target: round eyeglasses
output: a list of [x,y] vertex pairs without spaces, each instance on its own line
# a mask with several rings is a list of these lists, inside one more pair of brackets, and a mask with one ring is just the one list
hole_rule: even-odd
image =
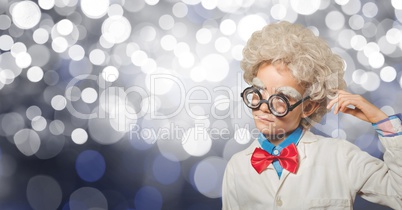
[[274,94],[269,97],[268,100],[263,99],[261,91],[263,91],[262,90],[252,86],[247,88],[241,93],[241,97],[242,97],[244,102],[248,107],[252,109],[256,109],[260,107],[262,103],[266,103],[270,112],[271,113],[275,116],[278,117],[282,117],[286,116],[286,115],[300,104],[306,100],[310,98],[310,96],[308,96],[298,101],[294,104],[290,106],[289,100],[285,95],[281,94]]

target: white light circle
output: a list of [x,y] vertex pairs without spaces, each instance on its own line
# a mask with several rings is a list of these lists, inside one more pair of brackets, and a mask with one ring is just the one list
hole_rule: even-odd
[[32,119],[31,124],[32,128],[36,131],[42,131],[46,128],[47,124],[47,122],[45,118],[41,116],[37,116]]
[[343,28],[345,23],[345,19],[344,15],[340,12],[336,11],[331,11],[326,15],[325,20],[326,26],[330,29],[335,31],[339,30]]
[[41,8],[45,10],[49,10],[53,8],[55,4],[55,0],[38,0],[38,3]]
[[68,51],[68,54],[72,60],[77,61],[79,61],[83,59],[85,55],[85,51],[83,47],[79,45],[74,45],[70,47]]
[[200,162],[196,167],[194,173],[194,184],[198,191],[207,197],[212,198],[217,198],[221,197],[222,193],[222,187],[223,177],[227,162],[223,158],[217,157],[208,157]]
[[391,0],[391,3],[394,8],[398,10],[402,10],[402,1],[398,0]]
[[202,44],[206,44],[210,42],[212,38],[212,34],[210,30],[205,28],[202,28],[198,30],[196,34],[196,38],[198,43]]
[[209,54],[202,59],[201,64],[202,68],[206,70],[206,80],[213,82],[220,82],[226,78],[229,72],[229,64],[226,58],[219,54]]
[[193,156],[202,156],[209,152],[211,148],[212,144],[212,141],[206,129],[202,127],[195,127],[188,129],[182,138],[182,145],[184,150],[189,154]]
[[33,34],[33,40],[38,44],[42,44],[46,43],[49,39],[49,35],[48,31],[43,28],[39,28],[35,30]]
[[249,143],[249,142],[251,139],[251,134],[249,130],[245,128],[240,128],[236,130],[234,134],[234,138],[237,143],[241,144],[245,144]]
[[97,19],[102,17],[107,13],[109,6],[110,3],[109,0],[95,0],[97,1],[91,0],[82,0],[80,1],[81,9],[86,16],[93,19]]
[[236,23],[231,19],[227,19],[223,20],[220,24],[220,29],[221,33],[228,36],[233,35],[236,31]]
[[320,0],[290,0],[290,4],[293,10],[297,12],[299,14],[306,15],[310,15],[316,12],[320,7]]
[[40,9],[38,5],[32,1],[21,1],[17,3],[16,3],[11,12],[12,16],[13,22],[18,28],[24,29],[28,29],[32,28],[38,24],[41,18],[41,13]]
[[267,24],[266,20],[262,17],[258,15],[249,15],[244,17],[239,21],[237,29],[237,32],[242,40],[245,41],[246,41],[250,38],[251,34],[258,30],[260,30]]
[[102,27],[102,33],[105,40],[111,43],[121,43],[127,40],[131,33],[131,25],[129,21],[123,16],[113,16],[108,18],[103,22]]
[[366,72],[367,78],[368,79],[361,84],[364,89],[368,91],[374,91],[378,89],[380,85],[381,81],[379,77],[376,73],[372,72]]
[[356,50],[358,51],[363,50],[366,45],[367,45],[367,41],[366,38],[361,35],[356,35],[352,37],[351,42],[351,47]]
[[385,66],[387,67],[382,68],[380,72],[380,77],[382,81],[387,82],[391,82],[395,80],[397,75],[397,73],[394,67],[389,66]]
[[16,57],[16,60],[15,61],[18,67],[23,68],[25,68],[31,65],[32,59],[31,55],[26,52],[21,52],[23,53],[19,53]]
[[276,4],[271,8],[270,13],[273,18],[277,20],[281,20],[285,18],[287,13],[287,8],[282,4]]
[[383,66],[385,61],[384,55],[379,52],[374,52],[372,53],[368,56],[369,65],[374,68],[379,68]]
[[224,37],[219,37],[219,38],[215,40],[215,48],[218,52],[223,53],[228,52],[231,48],[231,42],[228,38]]
[[55,37],[57,38],[53,39],[52,44],[52,48],[55,52],[60,53],[61,53],[67,50],[68,46],[68,44],[67,40],[63,37]]
[[113,82],[117,80],[119,76],[119,72],[116,67],[112,66],[108,66],[104,68],[102,72],[102,77],[103,77],[105,81],[109,82]]
[[65,97],[61,95],[58,95],[54,96],[51,100],[51,105],[53,108],[54,109],[59,111],[64,109],[66,107],[67,103],[67,101]]
[[64,36],[68,35],[73,32],[74,27],[73,23],[69,20],[68,19],[64,19],[60,21],[56,24],[56,29],[59,34]]
[[71,138],[74,143],[79,144],[85,144],[83,143],[87,142],[88,138],[88,134],[87,133],[84,129],[80,128],[77,128],[73,130],[71,134]]
[[44,74],[43,70],[39,67],[38,66],[34,66],[34,67],[29,68],[27,72],[27,78],[32,82],[38,82],[43,79]]
[[84,102],[90,104],[96,101],[98,97],[98,94],[96,90],[90,87],[86,88],[81,92],[81,97]]
[[14,134],[14,142],[16,146],[19,150],[22,153],[27,156],[31,156],[37,152],[39,150],[41,142],[39,135],[33,130],[31,129],[23,129]]

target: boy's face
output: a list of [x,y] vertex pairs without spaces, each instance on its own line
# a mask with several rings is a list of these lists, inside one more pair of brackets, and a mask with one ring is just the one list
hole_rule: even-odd
[[[290,105],[292,105],[298,101],[305,91],[298,83],[291,73],[289,69],[284,65],[279,64],[275,65],[269,64],[262,64],[258,69],[256,81],[260,80],[259,84],[253,84],[263,89],[263,96],[265,100],[271,95],[280,93],[284,95],[288,98]],[[264,103],[258,108],[252,110],[252,112],[257,129],[264,134],[274,143],[280,141],[298,127],[303,116],[302,109],[302,105],[298,106],[283,117],[277,117],[270,113],[266,103]]]

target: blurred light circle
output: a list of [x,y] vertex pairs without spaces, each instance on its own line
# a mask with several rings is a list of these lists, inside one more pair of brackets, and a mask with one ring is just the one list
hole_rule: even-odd
[[401,29],[393,28],[392,28],[388,30],[386,34],[386,40],[391,44],[397,44],[402,41],[402,33]]
[[[125,115],[127,112],[124,106],[120,105],[111,107],[112,111],[111,111],[113,118],[108,119],[107,117],[89,119],[88,124],[88,131],[93,140],[100,144],[107,145],[113,144],[121,140],[124,135],[127,130],[131,123],[130,122]],[[115,102],[117,101],[111,101],[110,104]],[[122,101],[117,102],[122,104]],[[100,109],[100,112],[105,112]],[[116,100],[115,99],[110,100]],[[103,114],[105,113],[100,113]]]
[[24,119],[19,113],[15,112],[11,112],[3,115],[0,115],[1,117],[1,127],[4,132],[5,136],[9,136],[13,135],[17,132],[25,127],[25,123]]
[[290,4],[293,10],[295,11],[299,14],[306,15],[310,15],[316,12],[320,7],[320,0],[290,0]]
[[0,68],[0,85],[11,84],[14,80],[17,75],[13,74],[15,73],[8,69],[1,70]]
[[219,95],[214,99],[214,103],[213,106],[217,109],[221,111],[228,109],[230,106],[231,101],[230,100],[227,96],[223,95]]
[[277,20],[281,20],[285,18],[287,13],[287,8],[282,4],[276,4],[271,7],[270,13],[273,18]]
[[68,53],[71,59],[75,61],[78,61],[84,58],[85,54],[85,51],[83,47],[79,45],[74,45],[70,47]]
[[347,139],[347,135],[345,131],[342,129],[336,129],[332,131],[331,136],[333,138],[343,139]]
[[398,46],[397,44],[392,44],[387,41],[386,36],[383,36],[378,39],[378,44],[380,48],[380,51],[386,55],[392,55],[396,50]]
[[201,0],[201,4],[204,8],[208,10],[212,10],[216,8],[218,4],[218,0]]
[[47,122],[45,118],[41,116],[37,116],[32,119],[31,124],[32,128],[36,131],[42,131],[46,128],[47,124]]
[[211,82],[220,82],[226,78],[229,72],[229,66],[228,62],[226,58],[219,54],[210,54],[201,59],[201,64],[202,68],[206,69],[207,72],[206,79],[207,80]]
[[209,152],[211,148],[212,144],[212,141],[207,131],[204,127],[198,126],[191,128],[186,131],[182,138],[182,145],[185,151],[189,154],[193,156],[202,156]]
[[159,19],[159,24],[160,28],[164,29],[165,30],[169,30],[173,28],[175,22],[173,17],[170,15],[162,15]]
[[71,134],[71,138],[73,142],[80,145],[86,143],[88,139],[88,135],[86,131],[84,129],[80,128],[77,128],[73,130]]
[[141,65],[141,71],[147,74],[151,74],[155,72],[157,69],[157,65],[156,61],[150,58],[147,58]]
[[67,40],[63,37],[55,37],[57,38],[53,39],[52,44],[52,48],[55,52],[60,53],[61,53],[67,50],[68,46],[68,44]]
[[31,120],[35,117],[37,116],[41,116],[42,114],[42,113],[41,109],[37,106],[33,105],[26,109],[26,115],[29,120]]
[[31,65],[32,59],[31,55],[25,52],[23,52],[19,53],[16,57],[15,63],[16,63],[18,67],[23,68],[25,68]]
[[368,91],[374,91],[378,89],[381,81],[379,77],[376,73],[372,72],[366,72],[367,78],[367,80],[363,81],[362,84],[361,84],[364,89]]
[[345,14],[349,15],[353,15],[358,13],[359,12],[361,8],[361,4],[360,0],[345,0],[347,1],[342,0],[343,2],[342,6],[342,10]]
[[17,42],[13,44],[11,48],[11,53],[15,58],[18,54],[22,53],[26,53],[27,51],[27,49],[24,43],[20,42]]
[[351,29],[355,30],[359,30],[363,28],[365,23],[364,18],[362,16],[358,15],[354,15],[349,18],[349,25],[351,28]]
[[185,17],[188,13],[188,9],[187,5],[181,2],[178,2],[174,4],[172,8],[172,12],[176,17],[181,18]]
[[43,28],[39,28],[35,30],[33,34],[33,40],[38,44],[42,44],[46,43],[49,39],[49,35],[48,31]]
[[82,100],[86,103],[89,103],[90,104],[96,101],[98,97],[98,94],[96,90],[90,87],[86,88],[81,92],[81,96]]
[[55,0],[38,0],[38,3],[41,8],[45,10],[49,10],[53,8],[55,4]]
[[188,44],[183,42],[179,42],[176,46],[174,50],[174,54],[178,57],[185,53],[189,53],[190,52],[190,48]]
[[394,115],[395,113],[395,111],[393,107],[387,105],[380,108],[383,112],[384,112],[389,116]]
[[193,54],[189,52],[184,52],[186,53],[182,53],[178,56],[178,60],[181,67],[185,68],[189,68],[193,66],[195,61],[194,55]]
[[[36,66],[43,67],[51,61],[51,57],[52,55],[48,47],[44,45],[36,44],[35,45],[31,45],[28,49],[28,53],[30,54],[32,58],[32,62],[31,64],[32,66]],[[48,70],[45,72],[51,71],[53,70]]]
[[159,69],[155,74],[149,75],[146,76],[146,87],[150,90],[151,94],[160,95],[164,95],[170,92],[174,85],[179,85],[180,87],[180,81],[176,76],[172,75],[170,71],[165,69]]
[[354,71],[353,70],[352,78],[354,82],[355,83],[357,84],[361,84],[367,81],[368,78],[366,72],[363,70],[359,69]]
[[221,189],[223,178],[224,172],[227,162],[223,159],[219,157],[208,157],[197,164],[194,173],[194,184],[198,191],[207,197],[212,198],[217,198],[221,197]]
[[152,26],[146,26],[141,29],[140,34],[141,38],[146,41],[151,41],[155,40],[156,36],[156,31],[154,27]]
[[[220,1],[218,0],[216,1],[218,9],[225,13],[235,13],[243,6],[243,7],[247,7],[247,5],[245,5],[248,2],[254,2],[254,0],[248,1],[242,1],[232,0]],[[243,3],[244,5],[242,5]]]
[[0,50],[6,51],[10,50],[14,43],[14,41],[12,37],[8,35],[3,35],[1,36],[0,37]]
[[134,203],[135,205],[135,209],[140,210],[161,209],[162,209],[163,202],[163,198],[161,193],[156,188],[149,186],[143,186],[142,188],[138,190],[135,196]]
[[237,31],[240,37],[243,41],[247,41],[250,37],[252,33],[258,30],[260,30],[267,24],[266,20],[262,17],[258,15],[247,15],[240,20],[238,24]]
[[158,155],[153,162],[152,168],[153,174],[157,181],[162,184],[167,185],[171,184],[178,180],[178,179],[181,174],[181,168],[180,164],[177,159],[175,162],[173,154],[172,157],[168,159],[161,155]]
[[29,68],[27,72],[27,78],[32,82],[38,82],[42,79],[44,75],[43,71],[40,67],[36,66]]
[[369,42],[371,43],[367,43],[364,47],[363,51],[365,55],[365,56],[370,57],[371,54],[375,53],[379,53],[380,49],[380,48],[377,43],[373,42]]
[[34,130],[25,128],[20,130],[14,135],[14,142],[20,152],[27,156],[31,156],[36,153],[39,149],[41,142],[39,135],[38,135]]
[[159,0],[145,0],[145,1],[147,4],[153,6],[151,5],[155,5],[159,3]]
[[349,49],[351,48],[351,44],[350,41],[356,34],[353,30],[347,29],[345,29],[341,31],[338,36],[338,41],[339,45],[340,45],[345,49]]
[[106,167],[106,164],[104,158],[98,151],[92,150],[85,150],[79,154],[76,160],[75,166],[77,173],[82,180],[89,182],[94,182],[99,180],[104,175]]
[[391,0],[391,3],[393,7],[397,10],[402,10],[402,2],[399,0]]
[[335,0],[335,2],[339,5],[344,5],[348,3],[350,1],[348,0]]
[[205,69],[199,66],[195,66],[197,67],[192,68],[190,72],[190,78],[193,80],[191,81],[197,82],[201,82],[205,80],[207,74]]
[[220,24],[220,29],[221,33],[228,36],[233,35],[236,31],[236,23],[231,19],[227,19],[223,20]]
[[95,65],[100,65],[104,63],[106,58],[106,56],[104,52],[102,50],[98,49],[95,49],[91,51],[89,55],[90,62]]
[[175,49],[177,42],[176,38],[174,36],[170,35],[166,35],[161,38],[160,43],[162,48],[167,51],[171,51]]
[[385,59],[383,55],[384,54],[382,54],[378,52],[374,52],[372,53],[368,56],[369,64],[372,68],[379,68],[383,66],[385,61]]
[[367,3],[363,5],[362,10],[362,12],[366,17],[371,18],[375,17],[376,16],[378,12],[378,8],[376,4],[372,2],[367,2]]
[[394,67],[389,66],[385,66],[385,67],[381,69],[380,74],[380,79],[381,77],[382,81],[387,82],[391,82],[395,80],[397,75],[397,73]]
[[108,42],[113,43],[121,43],[127,40],[131,33],[131,25],[129,21],[123,16],[113,16],[108,18],[103,22],[102,27],[102,32],[103,36]]
[[64,19],[60,21],[56,24],[56,29],[58,33],[64,36],[68,35],[72,33],[74,27],[72,22],[71,21],[67,19]]
[[215,40],[215,48],[218,52],[223,53],[228,52],[231,48],[231,43],[229,39],[225,37],[219,37],[219,38]]
[[49,123],[49,130],[52,134],[58,136],[56,135],[61,135],[64,131],[65,130],[65,126],[63,122],[60,120],[53,120],[53,121]]
[[67,101],[65,97],[61,95],[58,95],[54,96],[51,100],[51,104],[52,108],[58,111],[62,110],[66,107],[67,103]]
[[200,0],[183,0],[181,1],[188,5],[195,5],[200,3],[202,1]]
[[131,60],[134,65],[138,66],[142,66],[144,62],[146,62],[148,58],[148,57],[147,53],[141,50],[136,50],[138,51],[133,52],[131,56]]
[[117,4],[115,4],[111,5],[108,9],[108,13],[107,11],[109,17],[112,16],[122,16],[124,13],[124,11],[121,5]]
[[72,210],[87,210],[91,209],[95,210],[103,210],[108,209],[108,203],[106,198],[103,194],[102,192],[95,188],[89,187],[83,187],[76,190],[70,195],[69,204],[69,208]]
[[9,16],[7,15],[0,15],[0,30],[8,30],[6,29],[10,28],[11,24],[11,20]]
[[38,175],[29,179],[27,186],[26,193],[28,201],[31,207],[36,210],[43,209],[41,210],[59,209],[59,205],[61,204],[62,198],[62,191],[60,186],[58,182],[53,178],[49,176],[43,175]]
[[103,77],[105,81],[109,82],[113,82],[117,80],[119,76],[119,72],[116,67],[112,66],[108,66],[104,68],[102,72],[102,77]]
[[345,19],[344,15],[340,12],[336,11],[331,11],[326,15],[325,20],[326,26],[330,29],[335,31],[339,30],[343,28],[345,23]]
[[41,12],[39,6],[35,3],[31,1],[21,1],[17,3],[16,3],[12,9],[11,13],[12,15],[13,23],[19,28],[24,29],[28,29],[32,28],[38,24],[41,18]]
[[235,139],[237,143],[241,144],[245,144],[249,143],[249,142],[251,139],[251,134],[249,130],[245,128],[239,128],[235,131],[234,135],[234,139]]
[[109,0],[99,0],[95,1],[91,0],[81,0],[80,3],[81,9],[84,14],[88,17],[93,19],[97,19],[102,17],[107,13],[109,6]]
[[357,35],[353,36],[350,42],[351,42],[351,44],[352,48],[358,51],[363,50],[367,43],[367,42],[366,38],[361,35]]
[[238,61],[241,61],[243,57],[242,51],[244,47],[243,45],[234,45],[236,46],[232,47],[231,54],[234,59]]
[[196,38],[198,43],[202,44],[206,44],[210,42],[212,38],[212,34],[210,30],[206,28],[203,28],[199,29],[196,33]]

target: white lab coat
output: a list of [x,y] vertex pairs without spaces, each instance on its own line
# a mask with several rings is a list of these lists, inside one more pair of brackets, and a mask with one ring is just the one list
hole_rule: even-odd
[[260,146],[258,140],[254,141],[248,148],[234,155],[228,163],[225,172],[222,189],[223,210],[296,209],[352,209],[356,194],[359,193],[364,199],[396,209],[402,209],[402,136],[388,137],[379,137],[385,149],[384,156],[384,161],[374,157],[363,151],[353,144],[345,140],[326,138],[306,131],[302,138],[297,146],[300,161],[297,173],[293,174],[284,169],[280,180],[272,164],[259,175],[251,166],[250,159],[255,148]]

